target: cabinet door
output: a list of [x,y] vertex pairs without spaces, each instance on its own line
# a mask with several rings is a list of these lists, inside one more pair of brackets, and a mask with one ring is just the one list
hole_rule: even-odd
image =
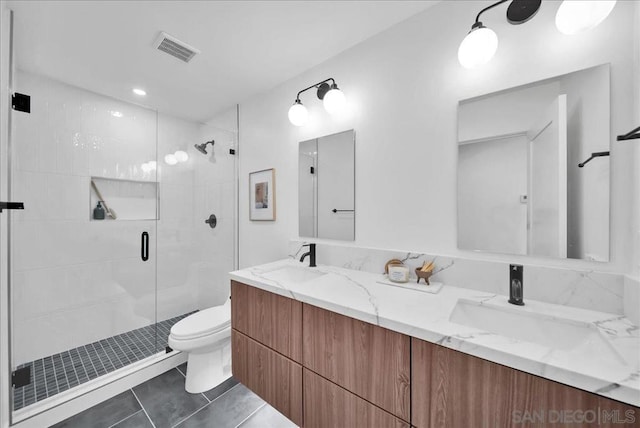
[[410,421],[410,338],[398,333],[306,304],[303,305],[303,366],[313,371],[383,409],[406,421]]
[[304,368],[304,416],[305,428],[347,427],[352,428],[409,428],[408,424],[400,419],[321,377]]
[[269,349],[239,332],[232,330],[232,371],[235,378],[296,424],[302,427],[302,366]]
[[302,303],[285,297],[234,281],[231,282],[232,303],[232,327],[248,336],[297,362],[301,362],[302,346]]
[[[421,340],[412,339],[412,425],[417,428],[454,427],[542,426],[553,425],[564,426],[558,418],[563,417],[568,425],[582,426],[589,425],[580,422],[587,422],[593,417],[602,422],[599,426],[633,426],[619,423],[627,418],[626,410],[633,410],[637,423],[640,409],[584,391]],[[604,418],[610,418],[608,423]]]

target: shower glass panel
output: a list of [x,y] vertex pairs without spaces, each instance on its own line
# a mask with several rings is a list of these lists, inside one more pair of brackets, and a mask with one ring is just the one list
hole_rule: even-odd
[[[160,216],[158,222],[157,308],[159,320],[171,319],[199,310],[223,304],[230,296],[228,273],[235,269],[236,158],[229,150],[237,147],[237,133],[236,108],[216,120],[214,125],[204,125],[161,114],[159,118],[158,147],[158,170],[160,185]],[[194,146],[211,140],[215,143],[206,147],[207,154],[200,153]],[[168,155],[180,159],[175,165],[164,160]],[[215,216],[215,228],[213,222],[207,223],[211,215]]]
[[14,76],[14,90],[31,96],[31,113],[12,111],[10,199],[24,202],[25,210],[10,212],[11,369],[26,376],[27,385],[13,387],[13,407],[15,411],[56,396],[75,387],[155,354],[158,349],[156,306],[157,173],[157,112],[69,85],[35,73],[18,70]]

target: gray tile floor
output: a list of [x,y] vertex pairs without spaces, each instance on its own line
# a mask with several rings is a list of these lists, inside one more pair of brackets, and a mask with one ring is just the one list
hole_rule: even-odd
[[202,394],[189,394],[184,389],[186,364],[169,371],[53,426],[53,428],[176,428],[296,428],[296,426],[244,386],[231,379],[213,389]]
[[31,367],[31,382],[27,385],[13,390],[13,409],[17,410],[62,392],[103,375],[160,352],[164,351],[171,328],[175,323],[192,313],[182,315],[99,341],[21,365],[16,368]]

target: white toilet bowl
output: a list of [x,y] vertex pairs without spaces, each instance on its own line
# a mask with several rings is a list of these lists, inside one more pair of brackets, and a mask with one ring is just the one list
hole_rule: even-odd
[[231,376],[231,347],[230,343],[231,325],[231,306],[229,298],[224,305],[214,307],[199,311],[179,321],[172,327],[168,340],[168,345],[173,349],[189,353],[185,387],[186,391],[192,393],[200,393],[208,390],[220,384]]

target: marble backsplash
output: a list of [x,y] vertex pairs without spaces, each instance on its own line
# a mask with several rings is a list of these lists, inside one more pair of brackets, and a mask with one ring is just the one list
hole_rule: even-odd
[[[386,262],[392,258],[402,259],[411,270],[415,281],[413,268],[421,266],[426,261],[434,261],[436,268],[431,280],[459,287],[508,296],[509,263],[505,262],[487,261],[376,249],[335,245],[320,243],[316,250],[318,263],[374,273],[382,273]],[[628,316],[633,322],[638,323],[636,309],[635,314],[631,308],[638,305],[625,303],[625,289],[630,289],[629,279],[625,287],[625,276],[621,274],[551,267],[524,265],[524,300],[531,299],[556,304]],[[302,247],[303,241],[290,241],[289,257],[298,258],[308,249]],[[633,301],[638,300],[636,294]]]

